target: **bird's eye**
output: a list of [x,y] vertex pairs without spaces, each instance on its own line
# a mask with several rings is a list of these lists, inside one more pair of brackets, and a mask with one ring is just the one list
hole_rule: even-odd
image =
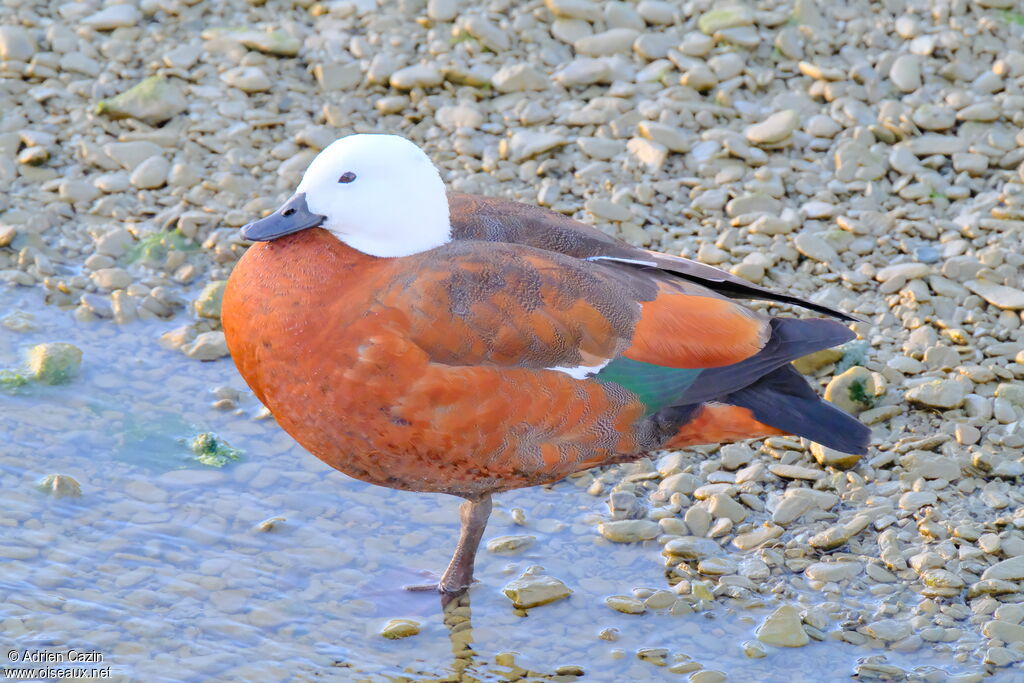
[[353,182],[356,178],[356,174],[352,172],[344,172],[339,178],[338,182],[346,184]]

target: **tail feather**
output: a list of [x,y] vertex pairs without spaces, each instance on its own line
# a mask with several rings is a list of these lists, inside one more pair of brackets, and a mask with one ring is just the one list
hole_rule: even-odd
[[859,421],[819,397],[807,383],[797,370],[787,363],[762,377],[752,384],[721,399],[724,403],[748,409],[757,421],[845,453],[862,454],[867,452],[871,434],[870,429]]
[[697,381],[688,387],[676,405],[696,404],[719,400],[721,396],[738,391],[753,384],[777,368],[788,365],[791,361],[813,352],[842,344],[854,338],[855,334],[842,323],[825,319],[773,318],[770,322],[772,330],[769,340],[758,353],[738,363],[702,371]]

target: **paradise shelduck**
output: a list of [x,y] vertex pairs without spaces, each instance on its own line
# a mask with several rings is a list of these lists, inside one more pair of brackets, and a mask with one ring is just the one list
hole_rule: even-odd
[[434,164],[413,142],[393,135],[352,135],[332,143],[312,161],[295,193],[279,210],[242,228],[242,235],[255,243],[233,269],[224,295],[222,321],[231,355],[245,381],[290,435],[325,463],[357,479],[392,488],[460,495],[462,528],[455,555],[436,588],[446,594],[460,593],[472,583],[474,560],[495,492],[552,482],[584,469],[638,459],[653,450],[793,433],[847,454],[867,451],[869,428],[818,397],[789,361],[855,337],[840,321],[768,317],[734,301],[742,297],[794,304],[847,321],[851,316],[792,296],[772,292],[708,265],[636,248],[558,213],[502,199],[448,193]]

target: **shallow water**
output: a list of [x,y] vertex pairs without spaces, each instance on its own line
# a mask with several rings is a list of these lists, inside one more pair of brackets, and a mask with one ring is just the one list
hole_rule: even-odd
[[[401,585],[420,582],[446,565],[457,534],[457,499],[397,492],[351,480],[308,455],[271,421],[253,419],[261,406],[244,390],[238,413],[212,409],[212,386],[245,387],[229,359],[203,364],[157,346],[156,336],[181,322],[119,326],[108,323],[80,324],[67,312],[43,305],[36,291],[0,290],[6,304],[0,312],[30,311],[36,329],[18,333],[0,325],[0,368],[18,367],[27,348],[40,342],[69,341],[85,351],[81,375],[67,387],[28,387],[14,395],[0,393],[5,438],[0,453],[0,642],[4,650],[98,651],[116,679],[153,681],[234,680],[256,681],[459,680],[455,673],[465,668],[470,680],[537,680],[568,664],[582,667],[587,681],[686,680],[636,656],[639,648],[665,647],[742,682],[846,680],[860,660],[883,653],[828,640],[797,649],[772,649],[765,659],[746,659],[740,645],[777,603],[758,609],[732,609],[724,601],[707,612],[674,617],[662,609],[633,617],[605,607],[605,596],[667,587],[657,543],[614,545],[597,535],[594,523],[605,503],[571,483],[498,495],[486,537],[526,533],[538,538],[526,551],[507,557],[480,551],[476,585],[470,593],[471,627],[467,652],[465,626],[447,627],[436,595],[404,592]],[[534,564],[566,582],[575,592],[570,598],[516,616],[500,588]],[[219,470],[194,461],[184,440],[209,429],[246,453],[241,461]],[[81,483],[82,497],[54,499],[33,486],[43,475],[70,474]],[[924,650],[912,655],[887,654],[888,662],[907,668],[925,665],[960,671],[949,659]],[[384,622],[410,616],[424,625],[420,635],[392,642],[377,635]],[[511,653],[529,675],[514,677],[499,653]],[[268,533],[256,529],[261,520],[285,518]],[[609,626],[620,631],[615,643],[597,638]],[[526,512],[524,527],[511,521],[514,506]]]

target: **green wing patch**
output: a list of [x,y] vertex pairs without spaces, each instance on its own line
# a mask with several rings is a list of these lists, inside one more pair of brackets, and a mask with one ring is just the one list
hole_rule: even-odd
[[624,357],[619,357],[610,363],[592,378],[603,383],[615,383],[636,394],[647,409],[648,414],[652,414],[663,408],[673,405],[678,399],[693,383],[702,371],[701,369],[671,368],[634,360]]

